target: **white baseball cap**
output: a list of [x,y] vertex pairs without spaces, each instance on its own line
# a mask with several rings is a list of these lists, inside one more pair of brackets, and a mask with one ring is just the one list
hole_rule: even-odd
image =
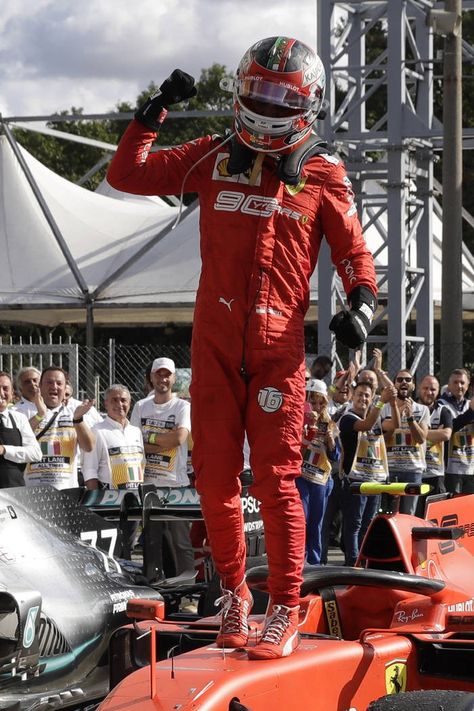
[[327,387],[325,382],[319,379],[310,379],[306,384],[306,391],[311,392],[318,393],[327,397]]
[[174,374],[176,370],[174,361],[171,359],[166,357],[162,357],[154,360],[152,365],[151,372],[152,373],[161,369],[167,369],[170,373]]

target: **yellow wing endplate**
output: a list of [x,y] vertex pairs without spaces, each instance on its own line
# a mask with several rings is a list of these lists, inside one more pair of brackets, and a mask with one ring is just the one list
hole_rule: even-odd
[[412,496],[429,494],[431,487],[427,484],[418,484],[398,482],[396,483],[383,484],[375,482],[350,483],[350,493],[362,495],[372,495],[372,496],[385,494],[395,496],[411,495]]

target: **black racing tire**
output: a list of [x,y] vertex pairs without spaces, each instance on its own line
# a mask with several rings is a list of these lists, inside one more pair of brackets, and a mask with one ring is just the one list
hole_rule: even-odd
[[428,691],[412,691],[389,695],[380,698],[374,701],[368,706],[367,711],[474,711],[474,693],[460,691],[442,690],[430,690]]

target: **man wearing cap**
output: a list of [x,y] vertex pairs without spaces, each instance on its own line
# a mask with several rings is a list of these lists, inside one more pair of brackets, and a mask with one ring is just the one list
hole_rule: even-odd
[[[189,402],[174,395],[172,389],[176,379],[176,370],[174,361],[166,357],[161,357],[154,360],[151,368],[150,379],[153,386],[153,397],[149,396],[138,401],[134,406],[130,420],[131,424],[140,427],[143,435],[146,459],[144,477],[144,482],[153,484],[157,487],[182,487],[190,484],[187,472],[187,441],[191,428]],[[169,526],[169,534],[173,541],[177,562],[177,575],[194,569],[194,557],[189,537],[189,528],[186,522],[176,521]]]

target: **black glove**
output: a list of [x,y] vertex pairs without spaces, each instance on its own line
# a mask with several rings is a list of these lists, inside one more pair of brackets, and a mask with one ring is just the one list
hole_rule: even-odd
[[335,333],[337,340],[346,346],[352,349],[357,349],[364,343],[370,330],[371,322],[376,309],[377,304],[376,297],[367,287],[360,286],[353,289],[350,293],[348,299],[351,308],[349,311],[345,310],[338,312],[332,319],[329,325],[329,329]]
[[195,96],[197,92],[193,77],[180,69],[175,69],[170,76],[161,85],[158,91],[149,97],[145,103],[135,111],[135,118],[149,128],[158,132],[165,117],[169,106]]

